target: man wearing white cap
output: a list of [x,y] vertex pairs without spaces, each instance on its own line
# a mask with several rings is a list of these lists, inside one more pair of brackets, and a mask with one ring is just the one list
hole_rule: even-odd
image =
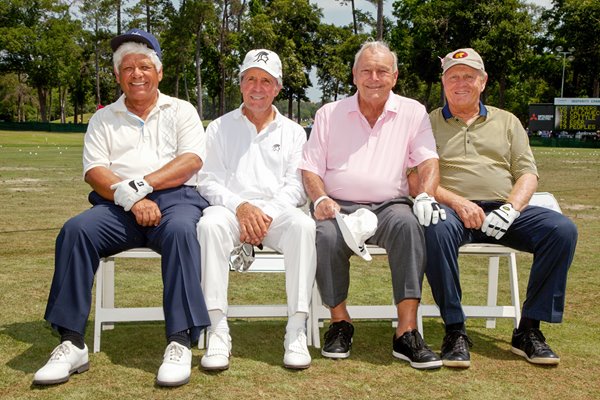
[[[354,329],[346,305],[348,295],[350,258],[353,251],[365,259],[371,259],[364,246],[364,242],[375,244],[387,250],[398,317],[398,325],[392,340],[393,356],[410,363],[412,367],[420,369],[441,368],[441,360],[425,344],[417,329],[416,318],[425,268],[425,249],[423,225],[435,224],[445,217],[433,197],[438,181],[438,166],[435,145],[428,116],[424,107],[416,101],[391,93],[398,76],[396,55],[382,42],[366,42],[356,54],[352,73],[357,92],[354,96],[323,106],[316,114],[312,131],[304,151],[301,166],[305,188],[313,203],[313,215],[317,222],[317,282],[323,301],[331,310],[331,323],[325,337],[322,353],[326,358],[349,358]],[[418,169],[420,178],[418,195],[413,203],[408,197],[409,193],[406,171],[414,166]]]
[[200,176],[201,184],[198,190],[210,203],[197,226],[202,254],[202,284],[211,323],[206,353],[201,360],[202,367],[208,370],[228,369],[232,346],[227,319],[227,296],[230,255],[234,249],[244,250],[241,245],[265,245],[284,254],[288,316],[284,344],[283,366],[295,369],[309,368],[311,361],[307,346],[306,325],[316,265],[315,236],[315,223],[299,207],[307,201],[298,168],[306,135],[302,127],[279,113],[272,103],[282,88],[282,66],[278,55],[269,50],[258,49],[247,52],[240,70],[240,86],[243,102],[239,108],[226,114],[209,124],[207,148],[208,157]]
[[[46,365],[36,372],[33,384],[46,385],[66,382],[73,373],[80,373],[88,370],[88,349],[84,342],[84,332],[91,305],[91,292],[95,273],[100,259],[135,247],[149,247],[161,254],[164,311],[167,346],[156,379],[157,384],[163,386],[178,386],[189,382],[192,361],[191,344],[209,323],[200,283],[200,250],[197,245],[196,224],[208,203],[196,192],[197,174],[205,157],[205,136],[199,116],[190,103],[160,93],[158,87],[163,75],[161,48],[152,34],[139,29],[133,29],[112,39],[114,71],[123,93],[117,101],[97,111],[90,120],[84,140],[83,158],[84,178],[93,190],[88,197],[92,207],[65,223],[56,241],[55,269],[45,317],[60,334],[62,342],[55,349]],[[131,337],[129,345],[140,339]]]
[[444,224],[426,227],[427,255],[427,277],[446,328],[441,354],[444,366],[469,368],[471,342],[466,334],[465,319],[461,304],[461,291],[457,258],[459,246],[470,242],[499,244],[534,254],[522,315],[518,328],[513,331],[511,351],[532,363],[547,365],[557,365],[560,359],[548,346],[540,329],[540,321],[561,322],[563,314],[567,273],[573,258],[577,240],[577,229],[571,221],[560,213],[542,207],[528,206],[529,200],[537,188],[538,180],[537,170],[526,132],[517,118],[511,113],[482,103],[479,98],[488,80],[483,61],[477,52],[469,47],[449,52],[442,60],[442,81],[447,104],[431,112],[430,116],[440,159],[440,184],[435,195],[446,211],[447,219]]

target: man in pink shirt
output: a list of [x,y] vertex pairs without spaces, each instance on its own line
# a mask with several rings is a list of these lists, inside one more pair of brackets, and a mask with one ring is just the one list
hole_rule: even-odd
[[[398,314],[398,325],[393,338],[393,355],[420,369],[440,368],[442,363],[439,357],[426,346],[416,327],[416,317],[425,267],[425,249],[423,225],[435,224],[446,217],[433,197],[439,181],[438,157],[428,115],[424,107],[416,101],[393,94],[391,90],[395,84],[398,76],[396,56],[384,42],[365,42],[354,58],[353,78],[358,91],[354,96],[325,105],[317,112],[310,138],[305,146],[301,166],[304,186],[313,204],[311,208],[317,225],[317,283],[324,302],[331,310],[331,323],[325,337],[322,353],[327,358],[349,358],[354,328],[346,306],[348,292],[351,249],[345,243],[335,217],[336,213],[350,214],[361,208],[369,210],[377,216],[378,224],[374,234],[367,242],[385,248],[388,254],[395,302]],[[410,198],[406,170],[414,167],[419,171],[418,194],[413,203]]]

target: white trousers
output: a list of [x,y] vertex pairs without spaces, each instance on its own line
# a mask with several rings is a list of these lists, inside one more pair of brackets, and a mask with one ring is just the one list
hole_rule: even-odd
[[[286,289],[288,309],[288,317],[298,312],[309,313],[310,299],[316,271],[315,222],[300,209],[292,208],[283,212],[272,221],[267,234],[263,241],[263,245],[282,253],[284,257]],[[220,310],[227,315],[228,308],[227,294],[229,277],[229,262],[230,254],[234,247],[240,244],[240,230],[238,221],[234,213],[222,206],[211,206],[203,210],[203,214],[197,226],[198,238],[201,249],[201,264],[202,286],[206,304],[208,310]]]

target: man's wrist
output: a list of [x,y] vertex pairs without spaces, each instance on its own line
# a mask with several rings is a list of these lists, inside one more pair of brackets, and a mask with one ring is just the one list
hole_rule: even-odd
[[326,195],[322,195],[314,201],[314,210],[316,210],[319,204],[325,200],[328,199],[330,199],[330,197]]
[[238,211],[243,205],[248,204],[248,201],[242,201],[240,204],[239,203],[235,209],[236,215]]

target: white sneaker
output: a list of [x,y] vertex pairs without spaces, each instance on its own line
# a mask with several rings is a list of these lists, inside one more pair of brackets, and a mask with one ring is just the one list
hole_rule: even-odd
[[62,383],[68,381],[71,374],[76,373],[83,373],[89,369],[88,352],[88,348],[84,344],[84,349],[80,349],[73,345],[71,341],[65,341],[60,344],[52,351],[51,356],[47,363],[35,373],[33,383],[39,385],[48,385]]
[[294,333],[286,333],[284,344],[285,351],[283,363],[286,368],[297,369],[305,369],[311,366],[311,357],[307,347],[307,339],[305,330],[301,328]]
[[191,372],[192,353],[190,349],[176,342],[172,341],[166,348],[163,359],[163,362],[158,371],[156,381],[159,386],[179,386],[188,383],[190,378]]
[[229,360],[231,353],[231,338],[229,334],[224,332],[217,332],[209,330],[207,339],[208,343],[206,353],[201,359],[201,366],[206,370],[225,370],[229,368]]

